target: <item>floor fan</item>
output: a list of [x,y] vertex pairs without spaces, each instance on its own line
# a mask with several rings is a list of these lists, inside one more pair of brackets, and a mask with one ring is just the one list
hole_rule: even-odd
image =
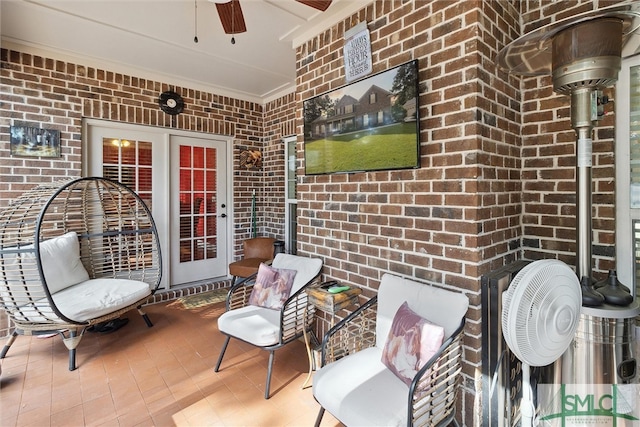
[[522,427],[532,427],[535,410],[530,382],[530,368],[549,365],[558,359],[568,348],[575,334],[578,324],[581,306],[581,287],[576,275],[570,267],[558,260],[538,260],[529,264],[520,271],[503,294],[501,319],[504,338],[509,348],[522,363],[523,390],[520,408]]

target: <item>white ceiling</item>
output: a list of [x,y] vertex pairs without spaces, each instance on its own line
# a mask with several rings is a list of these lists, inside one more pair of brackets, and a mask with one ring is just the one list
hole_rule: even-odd
[[[231,36],[224,34],[214,3],[206,0],[0,0],[0,31],[2,47],[54,58],[185,87],[262,103],[295,91],[295,47],[359,10],[373,0],[334,0],[325,13],[291,0],[240,0],[248,32],[235,35],[236,44],[231,44]],[[194,42],[197,21],[198,44]]]

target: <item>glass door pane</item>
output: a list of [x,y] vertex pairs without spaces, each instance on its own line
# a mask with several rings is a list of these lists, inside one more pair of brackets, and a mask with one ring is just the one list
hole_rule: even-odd
[[629,113],[630,117],[629,124],[630,166],[630,208],[640,208],[640,66],[634,66],[630,68],[630,109]]
[[179,188],[180,210],[179,218],[180,228],[180,262],[189,262],[217,257],[217,241],[216,164],[216,152],[215,148],[184,145],[179,145],[180,161],[179,171],[180,179]]
[[102,150],[103,160],[103,176],[117,181],[127,186],[137,193],[143,200],[148,207],[152,210],[152,146],[151,142],[133,140],[116,138],[103,138]]
[[297,173],[296,148],[297,138],[294,136],[284,138],[286,165],[285,171],[286,177],[286,188],[285,201],[286,205],[285,216],[285,242],[286,250],[291,254],[297,254]]

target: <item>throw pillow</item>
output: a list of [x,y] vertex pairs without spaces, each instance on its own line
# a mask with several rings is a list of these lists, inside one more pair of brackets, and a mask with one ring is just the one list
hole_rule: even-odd
[[[63,235],[40,242],[40,258],[43,271],[49,292],[53,294],[66,288],[89,279],[89,275],[80,259],[79,241],[76,232],[69,232]],[[35,255],[32,244],[21,248],[30,252],[11,254],[5,257],[6,275],[7,281],[17,287],[23,287],[31,283],[39,282],[39,276],[36,265]]]
[[69,232],[63,235],[49,239],[40,243],[40,257],[44,274],[47,284],[49,290],[52,294],[66,288],[89,279],[89,275],[80,259],[80,251],[78,237],[76,232]]
[[280,269],[274,268],[263,263],[261,263],[258,270],[255,283],[249,298],[249,304],[275,310],[280,310],[288,298],[290,294],[294,279],[297,271],[289,269]]
[[442,344],[444,337],[444,329],[440,326],[433,324],[419,315],[409,308],[408,303],[404,302],[394,316],[390,330],[382,352],[382,362],[399,378],[406,384],[410,385],[417,372],[423,367],[438,350]]

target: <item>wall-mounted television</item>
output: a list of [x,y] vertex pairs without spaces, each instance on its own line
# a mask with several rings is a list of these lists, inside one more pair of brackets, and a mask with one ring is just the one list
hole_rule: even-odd
[[418,61],[414,60],[303,101],[305,173],[310,175],[413,168],[420,167],[419,145]]

